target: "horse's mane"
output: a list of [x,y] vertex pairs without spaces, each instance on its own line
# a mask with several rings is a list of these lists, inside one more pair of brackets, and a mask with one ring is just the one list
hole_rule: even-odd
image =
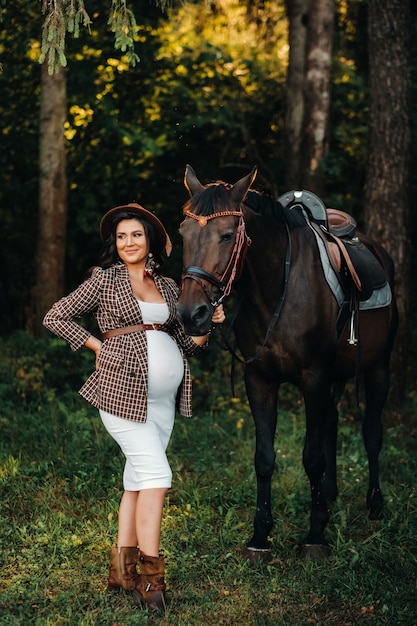
[[[189,211],[197,215],[208,216],[214,213],[236,209],[231,202],[229,191],[232,185],[219,181],[207,185],[199,192],[192,196],[188,202],[184,205],[183,212]],[[267,216],[271,216],[277,220],[282,222],[286,222],[290,228],[305,226],[306,222],[303,216],[298,210],[288,211],[275,199],[267,193],[253,190],[249,190],[243,204],[256,213]]]
[[290,228],[293,228],[306,226],[306,221],[302,213],[296,209],[290,211],[283,207],[281,203],[268,193],[250,190],[247,195],[244,202],[251,210],[258,214],[273,217],[279,221],[287,223]]
[[231,202],[228,190],[231,186],[226,183],[220,181],[208,184],[199,192],[193,195],[188,202],[184,205],[183,212],[189,211],[197,215],[208,216],[218,212],[231,210]]

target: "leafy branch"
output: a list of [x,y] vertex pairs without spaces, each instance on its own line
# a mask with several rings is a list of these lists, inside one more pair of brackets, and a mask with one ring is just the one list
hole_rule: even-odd
[[[80,26],[88,27],[89,31],[92,22],[84,6],[84,0],[39,0],[42,4],[42,12],[45,16],[42,31],[41,54],[38,62],[43,63],[47,60],[49,74],[59,72],[60,67],[66,67],[67,61],[65,50],[66,32],[71,33],[75,38],[79,38]],[[115,36],[115,48],[125,53],[128,63],[133,67],[140,60],[134,49],[134,40],[137,30],[137,25],[135,15],[127,6],[127,0],[112,0],[108,21],[108,25]],[[164,8],[169,4],[169,0],[155,0],[156,4]],[[0,0],[0,8],[5,7],[7,0]],[[0,22],[4,16],[0,10]]]
[[42,63],[48,58],[48,73],[52,74],[59,71],[60,66],[64,68],[67,64],[65,52],[65,42],[66,32],[72,33],[75,37],[79,37],[80,24],[90,29],[91,20],[84,6],[83,0],[42,0],[42,11],[45,15],[45,18],[42,30],[42,37],[41,54],[38,62]]
[[[47,58],[49,75],[59,71],[59,67],[65,67],[67,63],[65,52],[65,40],[67,32],[78,38],[81,25],[89,29],[92,22],[85,8],[83,0],[40,0],[42,4],[42,11],[45,16],[42,31],[41,53],[39,62],[43,63]],[[115,36],[115,48],[125,53],[129,64],[135,66],[140,59],[134,50],[134,40],[137,29],[136,19],[133,13],[127,6],[126,0],[112,0],[108,22],[108,25]]]
[[135,66],[140,59],[134,51],[134,37],[136,33],[137,27],[135,16],[131,10],[127,8],[126,0],[112,0],[110,13],[108,21],[108,25],[115,36],[115,48],[120,50],[126,53],[126,57],[130,65]]

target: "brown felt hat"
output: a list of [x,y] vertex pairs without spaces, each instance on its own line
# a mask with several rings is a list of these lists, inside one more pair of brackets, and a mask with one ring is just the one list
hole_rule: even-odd
[[172,243],[162,223],[155,214],[147,210],[137,203],[129,203],[129,204],[116,207],[108,211],[102,218],[100,224],[100,235],[103,241],[106,239],[110,232],[112,219],[117,213],[124,212],[136,213],[139,220],[145,220],[151,223],[155,227],[157,240],[160,247],[160,251],[161,253],[164,249],[167,256],[169,256],[172,250]]

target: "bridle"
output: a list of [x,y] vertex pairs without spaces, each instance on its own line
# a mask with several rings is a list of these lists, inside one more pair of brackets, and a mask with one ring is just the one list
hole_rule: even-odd
[[[200,216],[186,210],[185,215],[198,221],[203,228],[211,218],[231,215],[239,217],[239,221],[233,250],[227,266],[220,279],[202,269],[197,266],[189,266],[184,268],[182,276],[182,286],[185,279],[189,278],[197,282],[200,286],[213,307],[217,307],[231,291],[235,279],[239,277],[242,270],[244,261],[248,248],[251,244],[251,239],[246,233],[242,207],[237,211],[227,211],[219,212],[206,216]],[[284,266],[284,280],[283,289],[275,310],[268,327],[262,344],[254,355],[246,359],[241,359],[230,345],[228,339],[223,336],[227,348],[236,360],[246,364],[259,359],[280,316],[287,292],[291,261],[291,239],[288,225],[285,221],[287,243]],[[208,282],[217,287],[222,293],[221,297],[216,300],[205,285],[203,280]],[[232,323],[236,317],[236,310]]]
[[[216,308],[230,293],[234,282],[240,276],[247,250],[251,243],[251,239],[246,232],[242,208],[238,211],[227,211],[217,212],[207,216],[196,215],[190,211],[185,212],[186,216],[196,220],[202,228],[208,221],[214,218],[226,216],[238,216],[239,220],[236,232],[234,246],[228,263],[220,279],[209,273],[197,266],[189,266],[184,268],[182,275],[182,285],[186,279],[191,279],[195,281],[199,284],[212,306]],[[207,287],[205,281],[218,288],[221,293],[220,298],[215,298]]]

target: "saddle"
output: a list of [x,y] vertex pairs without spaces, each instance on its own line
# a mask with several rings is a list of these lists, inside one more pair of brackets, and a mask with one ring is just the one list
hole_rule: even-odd
[[352,296],[353,290],[360,301],[369,300],[374,290],[380,289],[386,285],[387,281],[384,269],[374,253],[356,233],[356,222],[352,216],[340,210],[327,208],[319,197],[311,192],[303,190],[287,192],[277,200],[290,211],[300,207],[306,214],[311,227],[318,233],[324,243],[329,260],[345,292]]

